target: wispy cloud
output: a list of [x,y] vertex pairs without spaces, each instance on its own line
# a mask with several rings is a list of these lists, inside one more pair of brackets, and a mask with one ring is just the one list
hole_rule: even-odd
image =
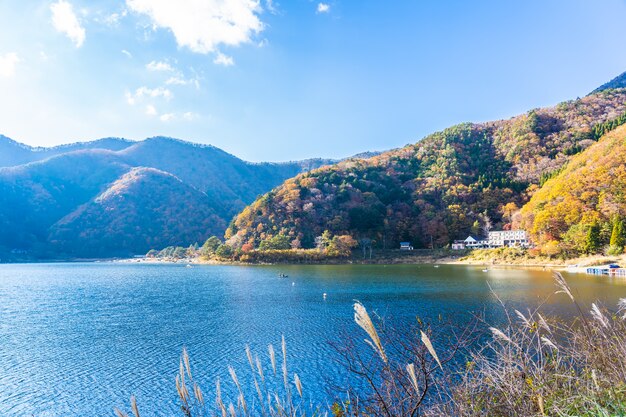
[[154,105],[147,105],[145,109],[145,114],[149,116],[156,116],[158,113]]
[[180,74],[172,76],[165,81],[165,85],[180,86],[193,85],[196,89],[200,89],[200,80],[196,77],[190,78],[186,78]]
[[64,0],[60,0],[49,7],[52,13],[52,23],[56,30],[66,35],[75,45],[78,49],[82,46],[86,37],[86,31],[79,21],[70,3]]
[[328,13],[330,10],[330,6],[329,4],[320,2],[317,6],[317,13]]
[[232,57],[226,55],[220,52],[218,52],[213,61],[214,64],[220,65],[228,67],[228,66],[232,66],[234,65],[234,61]]
[[173,93],[169,89],[162,87],[158,87],[153,89],[148,87],[143,86],[136,89],[135,93],[126,92],[125,96],[128,104],[132,105],[136,104],[144,98],[162,98],[169,101],[173,98]]
[[122,19],[127,16],[128,13],[129,12],[125,9],[120,12],[118,12],[112,13],[104,17],[102,20],[107,26],[113,27],[117,27],[120,23],[121,19]]
[[175,114],[171,113],[165,113],[167,114],[163,114],[158,118],[163,122],[167,122],[171,121],[175,118]]
[[150,71],[156,71],[173,72],[174,68],[167,62],[161,61],[152,61],[146,65],[146,69]]
[[0,77],[11,77],[15,75],[16,67],[20,60],[16,52],[12,52],[4,55],[0,55]]
[[121,53],[128,57],[128,58],[132,59],[133,57],[133,55],[127,50],[123,49],[122,51],[121,49]]
[[237,46],[251,41],[252,36],[262,31],[264,26],[259,17],[261,10],[259,0],[231,0],[227,1],[219,0],[192,0],[175,2],[170,0],[125,0],[129,10],[148,16],[155,27],[163,28],[171,30],[179,46],[188,48],[193,52],[205,54],[214,52],[219,45]]
[[275,5],[273,0],[265,0],[266,8],[270,13],[275,14],[279,11],[277,11],[277,6]]

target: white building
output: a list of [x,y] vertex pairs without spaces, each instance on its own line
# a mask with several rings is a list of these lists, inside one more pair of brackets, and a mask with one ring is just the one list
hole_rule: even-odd
[[464,243],[466,248],[482,248],[487,247],[487,241],[471,236],[469,236],[462,242]]
[[523,230],[507,230],[503,231],[489,231],[488,242],[489,247],[501,247],[505,246],[512,247],[529,247],[530,245],[529,237],[527,232]]

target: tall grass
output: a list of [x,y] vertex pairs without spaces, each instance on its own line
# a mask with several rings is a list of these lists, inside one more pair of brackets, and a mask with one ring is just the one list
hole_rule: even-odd
[[[355,322],[364,331],[366,347],[354,336],[334,343],[345,369],[352,373],[351,386],[336,388],[336,401],[330,409],[312,406],[304,400],[306,392],[298,375],[288,373],[286,342],[282,339],[280,365],[273,346],[268,347],[268,366],[264,368],[259,357],[246,348],[249,369],[242,381],[233,368],[229,369],[232,398],[225,398],[220,379],[216,380],[214,397],[209,398],[192,377],[189,356],[184,349],[175,383],[183,416],[262,417],[294,417],[332,414],[337,417],[364,416],[408,417],[413,416],[478,416],[509,417],[558,416],[603,417],[626,416],[626,299],[622,299],[615,308],[609,309],[596,303],[589,306],[580,306],[563,276],[557,273],[555,296],[565,296],[576,306],[577,316],[566,322],[544,316],[539,309],[528,311],[511,310],[501,302],[504,325],[493,326],[480,317],[463,326],[440,321],[429,326],[417,319],[417,327],[407,333],[387,326],[383,320],[373,320],[362,303],[355,303]],[[131,396],[131,413],[139,417],[139,410],[135,401]],[[118,417],[128,417],[123,411],[116,410]]]
[[[245,353],[249,367],[242,379],[233,366],[228,366],[229,382],[216,379],[213,395],[207,395],[193,377],[191,369],[190,359],[186,349],[183,349],[175,382],[180,407],[181,415],[187,417],[250,417],[254,416],[271,417],[299,417],[327,415],[314,408],[305,401],[303,385],[297,373],[290,374],[287,365],[287,346],[283,336],[281,343],[281,351],[280,364],[277,364],[277,358],[273,344],[268,346],[268,354],[269,366],[264,366],[263,361],[246,346]],[[135,399],[131,396],[131,409],[134,417],[140,417]],[[118,417],[130,417],[124,411],[114,409]],[[224,384],[229,384],[228,390],[224,390]]]

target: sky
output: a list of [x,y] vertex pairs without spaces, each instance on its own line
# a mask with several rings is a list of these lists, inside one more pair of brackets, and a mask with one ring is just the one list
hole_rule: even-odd
[[327,0],[3,0],[0,9],[0,133],[32,146],[48,146],[107,137],[122,137],[135,140],[162,135],[216,146],[248,161],[282,161],[318,157],[340,158],[368,150],[386,150],[418,141],[426,135],[461,122],[496,120],[584,95],[626,70],[625,36],[626,0],[410,0],[403,1]]

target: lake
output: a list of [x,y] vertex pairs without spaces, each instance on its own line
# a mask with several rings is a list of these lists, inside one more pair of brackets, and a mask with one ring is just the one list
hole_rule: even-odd
[[[272,342],[279,352],[281,335],[285,335],[291,372],[297,372],[302,379],[306,396],[316,402],[325,402],[325,376],[339,374],[329,341],[338,341],[344,331],[360,331],[353,322],[353,302],[358,299],[372,312],[400,323],[413,323],[417,315],[423,320],[435,320],[438,316],[453,317],[473,311],[484,311],[488,320],[497,324],[503,314],[487,284],[507,303],[518,308],[537,306],[556,289],[549,271],[525,269],[495,269],[484,273],[480,267],[419,265],[383,266],[200,266],[104,263],[0,265],[0,415],[23,416],[70,416],[113,415],[113,406],[127,408],[130,395],[135,394],[143,415],[175,415],[178,408],[174,379],[183,345],[188,349],[196,379],[200,381],[206,397],[212,401],[216,376],[221,376],[224,385],[230,383],[226,367],[246,368],[245,344],[260,356],[267,359],[267,345]],[[612,307],[620,297],[626,297],[626,281],[594,276],[565,274],[576,295],[583,304],[599,300]],[[549,298],[543,310],[565,316],[575,313],[566,296],[558,295]]]

